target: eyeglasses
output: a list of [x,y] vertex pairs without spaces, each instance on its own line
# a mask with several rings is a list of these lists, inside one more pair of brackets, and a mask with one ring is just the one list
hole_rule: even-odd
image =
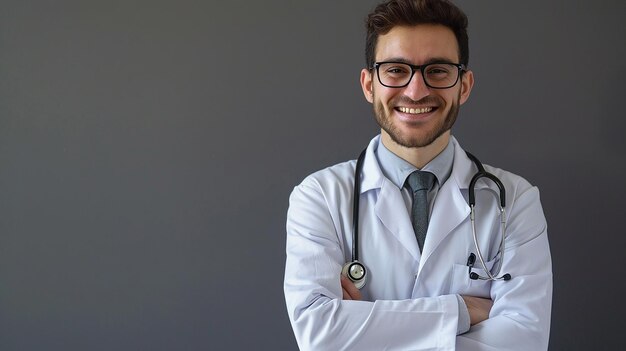
[[428,87],[438,89],[445,89],[454,86],[457,82],[461,72],[466,70],[465,65],[445,62],[433,63],[422,65],[415,65],[399,62],[375,62],[373,69],[376,69],[379,82],[385,87],[396,88],[406,87],[410,82],[416,71],[420,71],[422,75],[424,82]]

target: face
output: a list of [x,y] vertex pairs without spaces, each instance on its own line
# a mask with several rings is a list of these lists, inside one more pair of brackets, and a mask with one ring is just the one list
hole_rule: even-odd
[[[473,85],[473,75],[471,71],[465,72],[454,87],[446,89],[434,89],[425,85],[421,72],[416,71],[408,86],[400,88],[389,88],[380,84],[376,75],[376,70],[363,69],[361,73],[361,83],[366,99],[373,104],[376,119],[382,130],[383,142],[387,139],[399,146],[407,148],[425,147],[444,139],[446,143],[449,136],[449,131],[456,119],[460,105],[466,102]],[[379,36],[376,51],[376,62],[387,61],[406,62],[415,65],[421,65],[436,61],[459,63],[458,45],[454,33],[444,25],[397,26],[386,34]]]

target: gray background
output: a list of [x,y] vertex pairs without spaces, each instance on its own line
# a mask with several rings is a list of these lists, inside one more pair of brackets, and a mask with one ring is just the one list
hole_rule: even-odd
[[[296,349],[287,317],[282,290],[286,212],[290,190],[312,171],[355,157],[377,131],[369,106],[362,96],[358,82],[364,43],[363,19],[377,1],[138,1],[4,0],[0,2],[0,350],[111,350]],[[554,294],[551,350],[611,349],[621,345],[626,311],[623,293],[625,233],[623,229],[624,157],[625,1],[494,1],[458,2],[470,17],[470,64],[476,75],[476,86],[453,131],[462,144],[485,162],[519,173],[540,187],[549,229],[554,268]]]

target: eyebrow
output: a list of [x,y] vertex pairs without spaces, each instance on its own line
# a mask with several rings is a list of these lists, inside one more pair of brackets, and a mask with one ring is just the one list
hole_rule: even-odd
[[[435,63],[457,63],[452,60],[442,57],[432,57],[434,58],[430,58],[421,65],[425,65]],[[403,63],[411,65],[415,65],[415,64],[408,60],[402,57],[394,57],[379,61],[376,62],[392,62]]]

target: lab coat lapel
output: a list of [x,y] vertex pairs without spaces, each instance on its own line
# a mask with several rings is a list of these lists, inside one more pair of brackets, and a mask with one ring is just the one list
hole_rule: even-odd
[[470,211],[469,207],[456,182],[452,177],[442,186],[435,201],[431,218],[430,217],[423,253],[424,261],[420,263],[420,269],[441,243],[449,234],[469,216]]
[[384,179],[375,208],[375,212],[379,219],[383,224],[396,238],[406,249],[417,262],[421,257],[410,218],[400,191],[391,181]]
[[379,190],[374,209],[376,215],[386,229],[390,231],[394,236],[406,249],[417,262],[421,257],[409,215],[404,203],[400,189],[384,176],[376,159],[375,152],[380,140],[380,136],[376,136],[369,144],[363,166],[363,171],[361,175],[361,194],[373,190]]

